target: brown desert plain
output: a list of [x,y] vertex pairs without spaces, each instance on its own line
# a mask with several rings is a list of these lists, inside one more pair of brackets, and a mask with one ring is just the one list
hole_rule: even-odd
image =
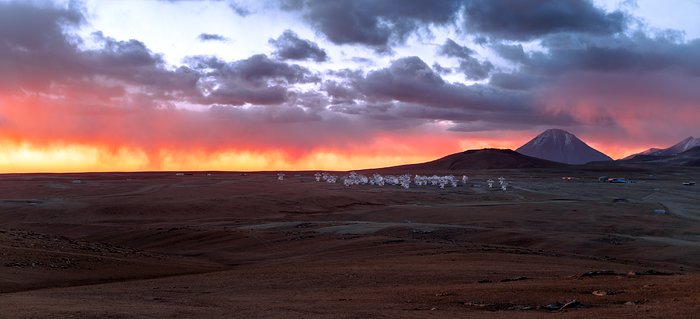
[[[312,172],[287,172],[283,181],[277,181],[277,173],[194,172],[176,176],[175,172],[55,174],[0,174],[0,318],[700,318],[700,186],[683,186],[682,182],[700,179],[700,168],[571,166],[506,170],[482,169],[416,172],[409,166],[396,169],[398,173],[416,173],[469,175],[470,183],[456,187],[423,186],[404,189],[395,186],[345,185],[316,182]],[[487,188],[485,180],[506,177],[511,185],[507,191]],[[634,183],[618,184],[598,182],[599,175],[628,178]]]

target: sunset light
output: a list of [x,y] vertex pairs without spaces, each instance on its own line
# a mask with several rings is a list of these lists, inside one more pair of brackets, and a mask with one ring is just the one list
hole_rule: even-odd
[[700,91],[700,0],[0,0],[0,319],[52,318],[313,318],[335,319],[358,318],[700,318]]
[[[314,1],[307,6],[295,6],[282,1],[83,1],[25,2],[2,0],[0,10],[0,172],[150,171],[155,170],[346,170],[406,164],[431,160],[468,149],[493,148],[516,149],[547,128],[566,129],[615,160],[654,147],[667,147],[688,136],[697,135],[700,79],[697,75],[699,25],[681,17],[672,23],[650,14],[661,9],[649,0],[632,5],[608,1],[582,2],[575,7],[583,13],[577,16],[553,6],[541,11],[569,22],[557,27],[527,25],[514,29],[493,24],[502,5],[468,4],[464,17],[458,18],[461,1],[447,1],[431,8],[405,7],[405,17],[391,15],[393,2],[353,7],[349,12]],[[324,19],[332,14],[349,14],[345,22]],[[677,9],[692,12],[695,7],[681,3]],[[421,15],[431,9],[436,15]]]

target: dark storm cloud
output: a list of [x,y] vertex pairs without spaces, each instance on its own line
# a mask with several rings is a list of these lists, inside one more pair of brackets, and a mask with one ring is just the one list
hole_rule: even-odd
[[681,77],[700,77],[700,60],[694,57],[700,56],[700,40],[686,41],[675,32],[666,31],[652,35],[639,31],[628,35],[602,36],[594,36],[571,33],[563,33],[544,37],[541,42],[546,51],[525,53],[520,45],[495,44],[490,46],[501,56],[519,64],[518,70],[510,73],[499,72],[492,75],[489,84],[501,88],[523,90],[546,87],[556,81],[572,74],[584,72],[606,74],[613,73],[646,75],[661,72],[672,72]]
[[143,42],[136,40],[118,41],[112,38],[106,37],[100,32],[97,32],[92,35],[103,44],[102,48],[95,51],[90,51],[104,63],[108,65],[114,65],[119,67],[140,66],[156,66],[164,64],[161,56],[155,54],[148,49]]
[[482,80],[488,78],[489,74],[494,70],[494,66],[488,61],[481,62],[474,58],[468,58],[460,61],[458,69],[465,75],[467,79],[474,80]]
[[475,52],[465,46],[462,46],[458,44],[451,39],[447,39],[445,43],[438,48],[438,53],[444,56],[453,57],[463,59],[470,58]]
[[460,45],[448,38],[445,43],[438,48],[438,53],[444,56],[453,57],[457,58],[459,61],[459,65],[458,69],[465,75],[467,79],[474,80],[481,80],[486,78],[489,76],[490,72],[494,70],[493,64],[488,61],[482,62],[473,57],[474,51],[464,46]]
[[[697,96],[689,93],[700,77],[700,40],[685,41],[678,33],[617,32],[608,19],[617,14],[600,11],[586,1],[542,1],[542,12],[529,12],[526,7],[534,1],[509,2],[522,10],[506,9],[502,2],[470,2],[469,11],[479,6],[487,17],[491,12],[486,7],[501,10],[504,17],[517,16],[512,22],[522,26],[521,30],[508,23],[475,30],[489,36],[481,44],[515,64],[512,70],[498,70],[471,48],[449,40],[439,47],[437,53],[457,60],[458,67],[446,68],[436,63],[431,67],[418,57],[400,57],[384,68],[372,69],[373,60],[363,57],[346,58],[362,63],[364,67],[331,71],[322,74],[282,60],[327,61],[327,53],[315,43],[301,38],[289,30],[268,42],[275,47],[274,59],[260,53],[241,60],[227,61],[214,57],[190,57],[183,66],[177,68],[167,65],[162,57],[137,40],[119,41],[97,32],[93,35],[97,48],[79,49],[80,40],[63,31],[81,26],[83,16],[79,10],[27,5],[19,2],[0,3],[0,91],[47,93],[51,95],[72,95],[76,104],[99,101],[109,104],[170,107],[178,102],[206,105],[210,115],[258,123],[322,122],[331,131],[333,124],[323,122],[330,117],[352,116],[354,123],[345,123],[347,132],[353,132],[353,125],[369,120],[394,121],[394,125],[417,125],[437,120],[456,121],[453,131],[476,131],[492,127],[519,129],[526,125],[568,126],[580,124],[580,119],[567,106],[576,104],[576,99],[594,96],[603,102],[622,100],[619,92],[647,97],[654,94],[685,105],[696,105]],[[335,44],[361,44],[380,49],[405,40],[407,35],[427,25],[451,23],[462,5],[455,1],[319,1],[308,0],[288,4],[305,15],[319,31]],[[568,16],[564,8],[589,8],[581,12],[601,27],[557,20]],[[617,118],[607,113],[610,108],[591,112],[589,123],[602,126],[616,125]],[[448,82],[440,76],[450,72],[463,72],[468,79],[489,81],[484,84],[470,85]],[[540,39],[541,51],[525,51],[521,43],[509,39],[535,39]],[[542,96],[555,96],[558,109],[551,112]],[[548,21],[533,22],[525,18],[529,14]],[[641,81],[652,74],[657,81]],[[249,104],[263,107],[237,107]]]
[[154,53],[141,42],[136,40],[119,41],[109,37],[105,37],[101,32],[95,32],[92,37],[102,44],[100,49],[77,52],[78,65],[82,67],[83,76],[102,77],[121,81],[126,86],[137,86],[148,93],[153,99],[186,99],[190,97],[199,95],[196,85],[200,75],[188,67],[179,67],[173,70],[167,68],[161,55]]
[[546,84],[546,80],[541,77],[533,76],[533,75],[521,72],[516,72],[512,73],[494,73],[491,77],[489,81],[489,85],[494,86],[500,88],[514,90],[528,90],[540,85]]
[[52,86],[56,89],[73,94],[84,94],[101,95],[102,98],[123,96],[126,91],[123,87],[128,85],[141,88],[154,98],[179,98],[196,94],[195,87],[198,76],[186,68],[166,69],[162,57],[152,52],[141,42],[135,40],[117,41],[98,32],[92,35],[99,48],[87,50],[78,49],[81,40],[70,35],[64,30],[79,27],[83,21],[81,12],[76,8],[68,9],[50,6],[39,6],[18,2],[0,3],[0,61],[5,62],[0,64],[0,90],[23,90],[33,92],[45,92]]
[[408,103],[421,104],[429,106],[447,108],[459,108],[475,110],[498,110],[502,111],[524,109],[531,107],[528,97],[514,92],[505,92],[495,88],[483,85],[473,85],[467,86],[462,84],[446,82],[423,61],[417,57],[406,57],[395,60],[389,67],[368,73],[366,77],[356,82],[356,88],[371,101],[389,101],[394,100]]
[[214,57],[192,57],[188,59],[188,64],[202,74],[199,84],[201,89],[205,92],[206,98],[200,102],[235,105],[241,105],[245,103],[267,105],[284,103],[287,99],[288,89],[289,84],[318,82],[319,78],[311,73],[308,69],[298,66],[272,60],[265,55],[261,54],[252,56],[246,59],[230,62],[226,62]]
[[342,70],[327,71],[328,76],[336,79],[324,81],[321,86],[321,90],[325,92],[331,99],[331,104],[355,104],[357,100],[361,100],[365,98],[363,94],[359,92],[356,88],[358,82],[364,79],[364,75],[362,70],[352,69],[340,69]]
[[281,59],[288,60],[313,60],[317,62],[323,62],[327,60],[327,53],[315,43],[311,41],[299,38],[297,34],[290,30],[286,30],[276,39],[271,39],[267,41],[276,48],[275,56]]
[[700,40],[685,42],[675,33],[664,33],[651,36],[641,32],[630,35],[603,38],[595,37],[577,37],[570,35],[562,35],[545,39],[542,44],[549,49],[549,53],[533,55],[528,63],[532,68],[537,69],[550,73],[559,73],[574,70],[580,70],[606,72],[612,72],[636,70],[641,71],[657,71],[665,69],[672,69],[681,70],[698,75],[700,74],[700,61],[696,58],[700,52]]
[[366,0],[340,0],[336,1],[316,0],[293,0],[289,1],[281,1],[283,9],[292,10],[300,10],[308,22],[335,44],[358,44],[370,46],[382,51],[386,51],[392,42],[400,43],[404,42],[407,36],[422,27],[433,24],[442,25],[453,22],[459,14],[459,9],[462,5],[462,1],[450,0],[435,1],[413,0],[386,0],[382,1]]
[[416,124],[439,120],[447,120],[457,123],[448,130],[469,132],[477,130],[473,129],[478,126],[488,126],[494,129],[519,129],[536,125],[543,125],[562,126],[578,124],[577,120],[565,112],[548,113],[533,109],[524,109],[503,111],[498,109],[447,108],[437,108],[418,103],[410,103],[396,101],[349,105],[337,105],[330,107],[333,111],[346,114],[359,115],[375,120],[386,121],[405,121]]
[[[565,111],[552,112],[541,108],[533,91],[525,89],[523,85],[531,85],[532,79],[528,79],[516,90],[511,87],[490,85],[467,85],[447,82],[418,57],[407,57],[394,60],[389,67],[369,72],[365,76],[357,73],[345,72],[346,80],[342,82],[328,82],[322,87],[333,100],[330,110],[382,121],[410,121],[413,125],[438,120],[448,120],[457,123],[451,131],[473,131],[480,125],[505,129],[522,129],[526,126],[539,125],[566,126],[580,123],[571,114]],[[343,76],[342,71],[335,76]]]
[[552,33],[569,32],[587,33],[601,35],[609,35],[621,32],[625,29],[627,21],[625,14],[619,11],[609,13],[597,7],[589,0],[572,0],[568,1],[552,0],[473,0],[466,2],[465,17],[465,22],[468,32],[479,33],[496,38],[515,40],[529,40]]
[[[319,78],[303,67],[273,60],[264,55],[254,55],[246,59],[235,61],[223,61],[216,58],[197,57],[189,58],[185,66],[174,68],[167,66],[162,56],[153,52],[142,42],[135,40],[118,41],[99,32],[92,33],[93,41],[99,45],[96,49],[82,50],[78,49],[79,40],[70,37],[64,30],[67,26],[78,27],[83,21],[81,12],[53,7],[37,7],[22,3],[0,3],[0,60],[5,63],[0,63],[0,90],[47,92],[60,89],[59,94],[101,95],[99,99],[124,98],[142,105],[163,105],[180,101],[193,103],[241,105],[246,103],[267,105],[284,103],[288,99],[290,86],[301,83],[318,82]],[[138,93],[127,93],[129,88],[137,89]]]
[[27,89],[41,89],[50,84],[52,78],[63,78],[77,74],[75,56],[76,52],[74,40],[63,35],[62,27],[76,27],[83,22],[83,15],[79,11],[48,6],[33,6],[27,3],[15,2],[0,2],[0,62],[0,89],[21,87]]
[[205,33],[201,33],[197,38],[201,41],[226,41],[229,39],[228,38],[222,35],[216,34]]
[[335,103],[346,103],[351,102],[362,97],[360,93],[356,91],[353,87],[343,83],[335,81],[325,81],[322,86],[322,89],[333,99]]
[[289,84],[315,82],[319,80],[307,69],[297,65],[280,62],[269,59],[265,54],[258,54],[245,59],[223,64],[219,62],[213,65],[222,65],[223,67],[213,72],[213,74],[226,78],[234,78],[256,86],[265,85],[270,81],[277,82],[282,81]]
[[443,66],[436,62],[432,65],[432,69],[436,72],[441,75],[450,74],[454,71],[450,68],[443,67]]
[[516,62],[525,62],[528,57],[523,48],[522,44],[515,44],[509,45],[511,44],[496,43],[490,47],[500,56],[511,61]]
[[408,35],[417,30],[432,25],[445,25],[460,20],[464,20],[466,31],[486,41],[487,37],[512,40],[529,40],[553,33],[572,32],[601,35],[611,35],[625,30],[629,19],[622,11],[607,12],[597,7],[589,0],[560,1],[556,0],[447,0],[443,1],[399,0],[374,1],[370,0],[344,0],[336,1],[314,0],[280,0],[282,9],[300,11],[310,24],[335,44],[358,44],[370,46],[380,50],[388,50],[393,43],[403,43]]

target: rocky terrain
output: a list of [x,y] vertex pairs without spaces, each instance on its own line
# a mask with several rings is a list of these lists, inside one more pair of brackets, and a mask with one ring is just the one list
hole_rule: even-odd
[[[313,172],[287,172],[284,180],[277,180],[277,173],[225,173],[221,172],[104,174],[38,174],[0,175],[0,318],[232,318],[421,318],[426,317],[517,318],[654,318],[693,318],[700,310],[700,199],[697,186],[683,186],[682,181],[700,178],[700,171],[692,168],[636,168],[563,166],[553,168],[434,171],[441,174],[469,175],[469,184],[441,189],[433,186],[409,187],[331,184],[315,181]],[[487,188],[485,180],[506,177],[510,183],[508,191]],[[599,183],[598,176],[625,177],[634,183],[619,184]]]

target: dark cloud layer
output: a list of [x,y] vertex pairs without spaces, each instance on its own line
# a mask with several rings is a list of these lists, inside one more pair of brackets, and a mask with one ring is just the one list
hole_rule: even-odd
[[270,39],[268,42],[276,48],[275,56],[281,59],[288,60],[312,60],[318,62],[323,62],[327,60],[327,53],[315,43],[311,41],[303,39],[300,39],[296,33],[290,30],[286,30],[276,39]]
[[[189,56],[181,66],[168,65],[162,56],[138,40],[117,40],[97,31],[91,37],[95,45],[86,50],[72,30],[86,23],[80,9],[20,2],[0,2],[0,96],[31,100],[26,113],[44,118],[43,122],[20,121],[21,110],[0,105],[0,127],[24,127],[48,139],[55,135],[46,126],[54,117],[67,124],[61,134],[109,139],[113,135],[152,147],[174,136],[181,143],[217,145],[241,136],[283,147],[288,144],[300,146],[351,140],[384,130],[410,128],[441,120],[453,121],[450,131],[477,132],[496,128],[518,130],[541,126],[578,127],[589,125],[603,132],[632,130],[639,123],[661,131],[653,118],[665,115],[661,110],[668,106],[682,114],[673,119],[682,123],[698,120],[696,88],[700,81],[700,40],[687,40],[675,31],[626,30],[628,17],[620,12],[607,12],[586,1],[523,0],[519,1],[482,0],[446,1],[301,0],[284,2],[284,9],[299,12],[308,23],[333,44],[358,44],[385,52],[402,43],[415,32],[464,20],[462,42],[479,37],[478,46],[468,47],[450,39],[438,46],[435,53],[458,63],[449,69],[435,62],[431,67],[418,56],[395,56],[387,67],[375,67],[373,54],[347,59],[362,63],[364,67],[316,72],[312,62],[328,62],[328,53],[317,44],[288,30],[269,42],[275,51],[229,61],[213,56]],[[468,85],[447,81],[457,72],[480,84]],[[486,49],[503,58],[511,67],[494,66],[500,59],[479,56]],[[101,118],[120,118],[115,124],[92,124],[95,113]],[[138,128],[151,128],[158,143],[138,134]],[[219,34],[200,34],[201,41],[220,41],[226,39]],[[281,128],[279,134],[263,128],[265,123]],[[198,112],[178,108],[181,104],[201,108]],[[525,50],[534,39],[541,50]]]
[[308,69],[295,65],[291,65],[270,59],[265,55],[260,54],[252,56],[246,59],[232,62],[226,62],[214,57],[193,57],[188,60],[191,67],[200,72],[201,76],[198,84],[206,97],[197,102],[204,103],[212,103],[232,105],[254,104],[263,105],[280,104],[286,101],[289,85],[293,84],[315,82],[319,80]]
[[537,113],[531,96],[518,92],[501,90],[497,88],[484,85],[466,85],[446,82],[423,61],[417,57],[406,57],[394,61],[389,67],[371,72],[365,77],[354,80],[354,87],[363,95],[365,99],[371,106],[380,103],[389,103],[390,107],[379,113],[377,108],[367,110],[372,114],[387,117],[391,113],[390,118],[400,117],[427,119],[433,120],[438,119],[457,121],[472,121],[480,119],[487,119],[491,121],[506,121],[518,119],[531,118]]
[[459,21],[464,21],[465,31],[473,35],[512,40],[529,40],[549,34],[573,32],[600,35],[609,35],[621,32],[626,28],[629,18],[621,11],[608,12],[595,6],[590,0],[561,1],[557,0],[446,0],[442,1],[398,0],[375,1],[369,0],[344,0],[336,1],[314,0],[281,0],[281,8],[301,12],[310,24],[335,44],[358,44],[374,47],[380,50],[386,50],[394,43],[403,43],[408,35],[426,26],[453,24]]
[[291,1],[282,1],[282,8],[301,11],[308,22],[335,44],[358,44],[370,46],[380,50],[387,50],[391,43],[402,43],[410,33],[431,24],[442,25],[453,22],[457,16],[462,3],[455,0],[432,1],[414,0],[386,0],[382,1],[366,0],[340,0],[336,1],[316,0],[293,0]]
[[64,36],[61,26],[78,26],[83,20],[83,15],[78,11],[56,8],[49,6],[35,6],[14,2],[10,3],[2,2],[0,6],[0,62],[0,90],[17,88],[42,89],[50,84],[50,80],[41,76],[46,75],[52,77],[61,78],[76,74],[81,71],[74,69],[76,52],[73,39]]
[[438,53],[444,56],[459,58],[459,65],[458,69],[464,74],[467,79],[474,80],[481,80],[485,79],[489,76],[490,72],[494,70],[494,65],[488,61],[481,62],[473,56],[474,51],[464,46],[458,44],[449,38],[443,45],[439,47]]
[[525,62],[529,56],[525,52],[523,48],[522,44],[509,44],[497,43],[491,46],[494,51],[499,55],[504,58],[514,62]]
[[92,35],[94,41],[100,45],[98,49],[78,50],[79,41],[70,37],[64,30],[67,26],[77,27],[83,20],[80,12],[48,6],[36,7],[29,4],[13,2],[0,4],[0,58],[6,63],[0,63],[0,90],[11,90],[48,91],[50,85],[65,91],[77,90],[87,87],[106,94],[116,94],[115,98],[123,98],[128,87],[139,88],[152,103],[174,102],[213,103],[236,105],[249,104],[280,104],[286,101],[290,85],[319,81],[309,70],[299,66],[273,60],[264,55],[255,55],[243,60],[227,62],[211,57],[191,57],[186,65],[174,69],[167,66],[161,55],[154,53],[138,40],[119,41],[97,32]]
[[526,54],[520,45],[509,45],[497,44],[493,46],[496,52],[505,58],[520,64],[519,70],[511,73],[496,73],[490,80],[491,84],[499,87],[515,89],[526,89],[550,84],[570,74],[585,72],[602,73],[635,73],[641,75],[659,72],[669,72],[677,74],[679,78],[700,76],[700,60],[693,58],[700,54],[700,40],[684,41],[673,34],[662,33],[652,36],[642,32],[637,32],[630,35],[620,35],[603,37],[572,34],[559,34],[543,38],[542,45],[548,51]]
[[528,40],[553,33],[570,32],[587,33],[601,35],[608,35],[618,33],[624,30],[627,21],[625,14],[619,11],[608,13],[601,9],[594,6],[590,0],[572,0],[568,1],[550,0],[520,0],[516,1],[504,0],[472,0],[466,1],[465,22],[468,32],[474,32],[492,37],[513,40]]

